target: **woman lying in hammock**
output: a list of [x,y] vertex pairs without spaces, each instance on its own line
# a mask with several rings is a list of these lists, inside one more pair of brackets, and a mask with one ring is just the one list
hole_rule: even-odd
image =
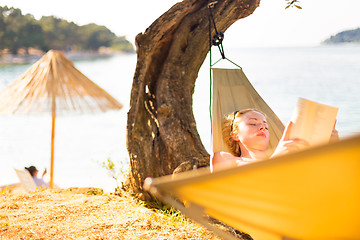
[[[244,109],[246,110],[236,111],[230,114],[226,117],[222,126],[224,139],[226,143],[232,151],[232,153],[224,152],[215,152],[210,161],[210,167],[212,171],[227,167],[238,166],[252,162],[268,158],[266,151],[268,147],[270,138],[268,128],[268,126],[265,115],[260,111],[253,109]],[[292,124],[291,121],[285,129],[283,135],[271,157],[277,156],[301,149],[310,145],[305,140],[299,139],[289,139],[289,135]],[[332,138],[338,138],[337,132],[334,128]]]

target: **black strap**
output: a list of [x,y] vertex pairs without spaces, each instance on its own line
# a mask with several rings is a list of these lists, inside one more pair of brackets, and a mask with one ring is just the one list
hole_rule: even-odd
[[[213,1],[208,4],[209,12],[209,39],[211,39],[210,42],[210,49],[212,45],[215,46],[217,46],[222,57],[222,59],[226,59],[223,46],[222,42],[224,38],[224,33],[218,31],[216,25],[213,15],[212,10],[217,2],[218,1]],[[211,22],[213,26],[215,31],[215,32],[214,36],[211,36]]]

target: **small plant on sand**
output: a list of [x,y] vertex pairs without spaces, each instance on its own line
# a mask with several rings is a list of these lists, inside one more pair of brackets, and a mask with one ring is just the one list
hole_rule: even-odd
[[119,185],[123,179],[123,178],[127,172],[127,168],[128,164],[125,164],[129,161],[128,160],[124,162],[119,166],[112,161],[109,156],[109,158],[108,159],[102,162],[97,162],[99,165],[107,170],[108,175],[114,179],[116,182],[118,187]]
[[159,201],[155,199],[155,200],[150,202],[148,201],[143,201],[139,200],[139,205],[147,208],[153,211],[156,216],[161,218],[167,222],[169,224],[174,226],[178,223],[182,223],[190,221],[180,212],[180,211],[168,205],[164,204]]

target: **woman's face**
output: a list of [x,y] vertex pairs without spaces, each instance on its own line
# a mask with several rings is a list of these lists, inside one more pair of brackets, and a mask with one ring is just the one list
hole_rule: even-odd
[[240,141],[246,148],[258,151],[265,151],[269,144],[269,136],[268,125],[266,119],[264,115],[259,112],[251,111],[242,115],[240,122],[238,124],[238,133],[234,136],[234,140]]

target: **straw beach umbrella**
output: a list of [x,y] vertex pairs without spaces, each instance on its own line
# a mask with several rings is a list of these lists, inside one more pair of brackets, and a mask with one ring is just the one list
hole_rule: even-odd
[[50,181],[50,186],[53,187],[54,159],[55,119],[57,115],[71,114],[104,112],[108,110],[118,110],[122,108],[122,104],[76,69],[71,61],[66,58],[60,51],[51,50],[35,63],[21,76],[3,90],[0,94],[0,114],[19,114],[42,113],[50,113],[52,117],[51,156]]

